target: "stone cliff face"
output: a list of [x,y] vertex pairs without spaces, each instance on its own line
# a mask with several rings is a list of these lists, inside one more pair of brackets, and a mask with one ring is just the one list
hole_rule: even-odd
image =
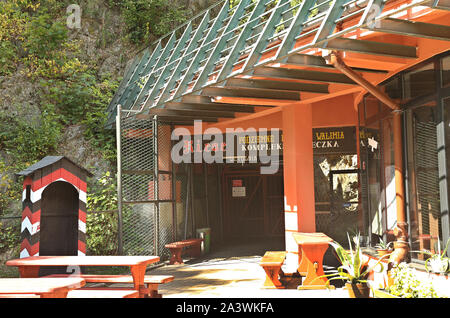
[[[70,41],[77,44],[79,48],[77,58],[90,67],[90,71],[94,72],[97,78],[101,78],[107,75],[118,81],[122,77],[127,64],[145,45],[133,44],[126,40],[127,30],[122,13],[115,3],[120,3],[121,0],[80,0],[76,2],[81,9],[80,28],[70,28],[67,33]],[[26,67],[19,63],[11,74],[3,75],[0,71],[0,113],[26,121],[31,127],[39,127],[42,123],[42,114],[44,110],[42,98],[42,88],[36,79],[32,80],[26,73]],[[88,169],[98,178],[106,172],[115,170],[115,165],[103,158],[101,153],[84,135],[86,128],[82,123],[75,122],[63,126],[59,138],[58,145],[53,153],[43,154],[44,155],[64,155]],[[173,0],[186,9],[186,17],[193,16],[215,3],[218,0]],[[2,147],[0,130],[0,179],[14,180],[14,171],[1,169],[1,165],[6,166],[12,166],[17,160],[11,152]],[[20,202],[11,202],[8,210],[21,212]],[[0,196],[7,192],[6,186],[0,182]],[[25,52],[21,51],[20,55],[26,56]],[[112,130],[110,134],[114,135],[116,131]],[[61,12],[63,20],[65,12]],[[0,201],[0,211],[3,206]],[[108,106],[105,101],[104,109]],[[155,39],[149,39],[149,43]],[[0,46],[0,56],[2,51]],[[42,158],[34,158],[38,160]]]
[[[102,1],[96,1],[81,1],[79,4],[82,9],[81,22],[81,29],[75,29],[69,30],[69,39],[76,41],[80,47],[80,59],[87,61],[92,65],[99,77],[109,73],[115,78],[121,77],[127,61],[132,57],[134,48],[122,41],[123,23],[119,12],[106,6]],[[0,76],[0,110],[10,116],[21,118],[34,126],[39,126],[42,110],[40,96],[37,92],[40,87],[38,81],[30,79],[24,71],[23,65],[19,65],[13,74],[6,76]],[[78,163],[93,168],[99,172],[109,169],[108,165],[97,152],[83,136],[83,128],[81,124],[64,127],[58,148],[56,150],[58,154],[68,156]],[[0,148],[0,155],[7,164],[16,160]]]
[[[110,5],[115,1],[105,0],[82,0],[77,2],[81,9],[81,29],[74,28],[69,30],[69,39],[78,42],[80,49],[80,59],[87,62],[96,71],[98,78],[108,74],[115,79],[120,79],[123,75],[126,65],[144,45],[132,45],[124,39],[126,30],[123,17],[119,9]],[[23,67],[19,65],[13,74],[6,76],[0,76],[0,111],[22,118],[34,125],[40,125],[41,102],[38,92],[39,86],[38,82],[31,81],[23,71]],[[103,171],[109,168],[106,163],[102,161],[98,154],[83,137],[83,128],[81,124],[64,127],[63,135],[57,151],[59,155],[66,155],[78,163],[92,167],[96,170]],[[178,4],[187,8],[187,16],[192,16],[203,10],[218,0],[177,0]],[[13,161],[0,147],[0,155],[7,163]]]
[[[16,167],[19,160],[17,156],[18,151],[11,151],[11,146],[6,146],[5,138],[15,138],[8,128],[17,121],[9,119],[18,119],[29,127],[39,127],[43,125],[43,115],[46,111],[44,96],[46,92],[40,82],[40,78],[30,78],[29,70],[24,62],[28,54],[16,38],[10,39],[3,37],[4,18],[2,9],[8,5],[15,4],[15,0],[0,0],[0,146],[0,263],[17,256],[18,248],[12,241],[20,240],[20,217],[22,209],[21,196],[21,180],[16,180],[14,174],[19,171]],[[74,1],[81,9],[80,28],[68,28],[68,42],[75,43],[79,47],[75,57],[89,67],[89,72],[98,79],[107,78],[120,82],[128,62],[147,44],[131,44],[127,39],[127,28],[123,14],[116,3],[125,3],[126,0],[80,0]],[[114,163],[104,157],[101,151],[85,135],[87,127],[81,122],[76,121],[63,125],[59,134],[56,148],[49,153],[42,153],[40,157],[22,159],[21,163],[34,163],[46,155],[64,155],[93,173],[94,182],[110,170],[113,176],[116,168]],[[184,8],[187,17],[192,17],[218,0],[171,0]],[[66,18],[65,4],[70,5],[71,1],[47,0],[33,1],[28,3],[63,3],[57,14],[63,22]],[[0,266],[0,276],[15,276],[15,272],[9,273],[7,268]],[[4,53],[5,43],[14,49],[9,51],[9,57]],[[105,98],[101,106],[106,111],[110,99]],[[25,134],[25,138],[32,139],[37,136]],[[10,24],[5,27],[9,27],[15,31],[15,27]],[[18,152],[27,153],[26,147]],[[33,12],[29,15],[39,15],[39,12]],[[155,38],[149,38],[147,42],[153,42]],[[111,135],[115,135],[115,130],[110,130]],[[142,0],[135,0],[136,4]],[[25,3],[29,0],[25,0],[20,3]]]

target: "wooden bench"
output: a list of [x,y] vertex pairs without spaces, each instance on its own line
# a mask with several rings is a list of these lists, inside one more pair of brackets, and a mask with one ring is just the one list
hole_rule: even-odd
[[287,252],[283,251],[268,251],[262,258],[259,264],[262,266],[266,274],[266,279],[263,286],[265,288],[276,288],[280,289],[285,287],[283,283],[280,280],[284,275],[282,268],[281,268],[285,260]]
[[65,278],[0,278],[0,295],[5,295],[5,298],[27,298],[34,297],[35,294],[41,298],[66,298],[69,291],[81,288],[85,286],[86,282],[85,280],[79,277],[69,277]]
[[188,251],[191,257],[199,257],[201,254],[201,244],[204,239],[198,238],[194,239],[189,239],[171,243],[165,245],[165,247],[169,249],[171,253],[171,257],[169,263],[170,264],[183,264],[182,256],[182,252],[184,248]]
[[84,288],[70,291],[67,295],[67,298],[139,298],[139,291],[130,289],[122,289],[100,288],[92,288],[86,287]]
[[[145,289],[140,292],[145,294],[150,298],[162,298],[162,295],[158,293],[158,288],[160,284],[168,283],[174,280],[174,276],[168,275],[145,275],[144,278]],[[128,275],[95,275],[83,274],[78,276],[82,278],[89,283],[103,283],[110,284],[116,283],[129,284],[133,284],[133,280],[132,276]],[[58,274],[55,275],[51,275],[46,277],[66,277],[70,275]],[[109,290],[114,290],[112,289],[106,289]]]
[[146,289],[145,287],[144,278],[147,266],[159,262],[161,257],[157,256],[97,256],[92,255],[90,256],[35,256],[22,258],[18,259],[10,260],[5,263],[8,266],[18,266],[20,278],[38,278],[40,268],[44,266],[97,266],[129,267],[131,275],[130,275],[133,279],[133,288],[141,292],[140,297],[148,297],[148,294],[145,294]]
[[0,294],[0,299],[7,298],[40,298],[40,296],[36,294],[2,294],[1,296]]
[[[90,288],[89,287],[68,291],[67,298],[139,298],[139,293],[137,290],[129,289],[122,289],[100,288]],[[0,298],[40,298],[40,296],[35,294],[5,294],[0,296]]]

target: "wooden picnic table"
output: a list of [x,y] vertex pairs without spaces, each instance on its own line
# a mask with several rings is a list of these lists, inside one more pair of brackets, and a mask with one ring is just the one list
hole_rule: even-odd
[[25,278],[34,278],[39,276],[39,268],[42,266],[125,266],[130,268],[131,274],[133,281],[134,289],[140,291],[145,289],[144,283],[144,279],[147,266],[160,260],[159,256],[35,256],[25,258],[10,260],[6,262],[6,266],[18,266],[20,277]]
[[332,239],[323,233],[318,232],[316,233],[310,233],[294,232],[292,234],[299,248],[299,264],[298,271],[302,276],[306,276],[299,289],[317,289],[326,288],[327,277],[317,278],[324,275],[323,266],[323,258],[325,253],[329,246],[329,242],[333,241]]
[[38,295],[42,298],[66,298],[69,291],[83,287],[85,284],[85,280],[81,278],[69,277],[67,278],[4,278],[0,279],[0,298],[3,295]]

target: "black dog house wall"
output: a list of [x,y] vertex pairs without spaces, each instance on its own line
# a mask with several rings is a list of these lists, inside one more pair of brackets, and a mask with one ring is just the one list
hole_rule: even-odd
[[86,203],[87,177],[91,175],[87,170],[77,165],[67,158],[62,156],[47,156],[37,163],[18,173],[19,176],[24,176],[22,201],[23,205],[21,232],[22,239],[20,257],[37,256],[86,255]]

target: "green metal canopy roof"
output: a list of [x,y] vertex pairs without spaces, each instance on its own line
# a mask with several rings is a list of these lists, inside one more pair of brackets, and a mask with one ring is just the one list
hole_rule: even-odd
[[[395,18],[395,14],[406,9],[421,6],[429,7],[438,10],[450,10],[450,0],[245,0],[233,5],[236,1],[225,0],[218,3],[200,14],[190,21],[159,40],[136,56],[126,71],[123,79],[107,110],[108,114],[107,127],[114,123],[118,105],[131,116],[137,113],[152,115],[177,123],[188,123],[196,119],[213,122],[220,118],[233,117],[235,112],[254,112],[252,105],[225,103],[215,103],[214,98],[218,96],[277,99],[299,101],[301,92],[328,93],[328,84],[333,83],[352,85],[356,84],[345,75],[329,71],[331,67],[321,56],[303,53],[309,49],[318,48],[330,50],[357,52],[409,59],[417,58],[416,47],[409,45],[361,40],[345,37],[350,32],[360,29],[417,37],[450,40],[450,26],[438,25]],[[308,69],[285,68],[277,67],[272,63],[283,63],[299,66],[307,66]],[[401,7],[384,11],[389,3],[402,3]],[[379,72],[384,70],[357,68],[361,72]],[[299,80],[286,83],[286,79]],[[350,20],[358,22],[349,25]]]

